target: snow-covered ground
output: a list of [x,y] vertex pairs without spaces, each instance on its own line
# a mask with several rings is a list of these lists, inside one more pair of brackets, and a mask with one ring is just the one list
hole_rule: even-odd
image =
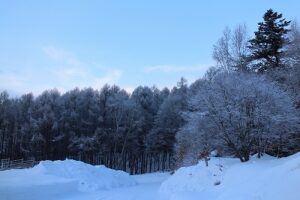
[[30,169],[15,169],[0,172],[0,200],[80,200],[103,200],[108,199],[113,200],[126,199],[158,199],[158,190],[162,181],[169,177],[169,173],[157,173],[131,176],[124,172],[110,169],[103,166],[94,166],[77,161],[71,160],[67,160],[63,161],[43,161],[38,165]]
[[260,159],[252,157],[250,161],[242,164],[238,159],[226,158],[212,158],[209,163],[209,167],[206,167],[204,162],[200,162],[195,166],[180,168],[177,172],[161,185],[160,190],[160,194],[163,199],[170,199],[174,200],[189,199],[222,200],[299,200],[300,178],[300,153],[286,158],[277,159],[273,157],[266,155]]
[[169,173],[152,173],[154,174],[135,175],[131,177],[137,181],[137,185],[127,187],[115,188],[111,190],[104,190],[96,192],[89,193],[85,193],[77,194],[65,199],[66,200],[153,200],[160,199],[159,188],[162,182],[166,180],[170,176]]
[[203,161],[194,166],[181,168],[175,172],[172,176],[167,173],[158,173],[130,176],[124,172],[109,169],[102,166],[93,166],[80,162],[71,160],[61,161],[43,161],[37,166],[31,169],[13,170],[4,171],[0,172],[0,200],[48,200],[52,199],[59,200],[124,200],[143,199],[174,200],[200,199],[209,200],[299,200],[300,172],[300,153],[289,157],[278,159],[266,155],[260,159],[253,157],[248,163],[241,163],[238,159],[228,158],[213,158],[209,161],[209,165],[207,168]]

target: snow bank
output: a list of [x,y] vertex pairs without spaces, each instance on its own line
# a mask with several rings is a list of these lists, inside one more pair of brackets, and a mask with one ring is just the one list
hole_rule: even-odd
[[176,171],[174,175],[161,184],[160,193],[164,199],[195,199],[218,200],[276,200],[299,200],[300,172],[300,153],[286,158],[277,159],[269,156],[264,156],[261,160],[253,157],[248,163],[241,163],[238,159],[226,158],[213,158],[209,163],[209,167],[205,166],[204,162],[200,162],[194,166],[182,168]]
[[102,189],[108,189],[118,187],[135,185],[135,180],[126,173],[122,171],[113,170],[105,167],[106,166],[93,166],[79,161],[71,160],[66,160],[64,161],[43,161],[33,169],[40,171],[40,172],[44,174],[74,180],[78,182],[78,187],[80,191],[92,191]]
[[109,169],[103,166],[93,166],[79,161],[69,160],[63,161],[43,161],[32,169],[14,169],[0,172],[0,199],[3,200],[48,199],[52,199],[65,196],[66,195],[75,194],[79,192],[88,192],[125,186],[135,185],[136,181],[125,172]]

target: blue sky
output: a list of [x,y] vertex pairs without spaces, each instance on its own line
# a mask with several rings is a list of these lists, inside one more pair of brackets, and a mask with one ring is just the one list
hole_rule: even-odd
[[65,0],[21,1],[7,0],[1,0],[0,13],[0,90],[5,89],[15,96],[29,92],[38,94],[46,89],[57,88],[62,92],[72,89],[76,86],[80,88],[89,87],[100,89],[105,83],[116,84],[130,91],[139,85],[155,85],[160,88],[174,86],[181,76],[185,77],[190,83],[203,75],[208,67],[214,64],[211,57],[213,44],[217,41],[226,25],[233,28],[238,24],[245,23],[248,27],[250,33],[256,30],[257,23],[261,21],[263,13],[270,8],[281,13],[288,19],[300,19],[300,2],[296,0],[253,0],[249,1],[225,0],[196,1],[138,0],[120,1]]

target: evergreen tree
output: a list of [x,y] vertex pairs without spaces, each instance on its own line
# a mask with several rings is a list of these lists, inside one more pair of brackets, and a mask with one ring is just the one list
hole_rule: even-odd
[[259,23],[258,24],[258,31],[255,32],[255,37],[249,41],[250,43],[249,48],[252,52],[251,59],[255,61],[253,66],[255,71],[262,72],[267,71],[267,70],[281,66],[281,62],[280,58],[283,52],[282,48],[287,39],[286,39],[285,35],[290,31],[286,28],[291,23],[281,16],[283,15],[276,12],[269,8],[263,17],[264,21]]

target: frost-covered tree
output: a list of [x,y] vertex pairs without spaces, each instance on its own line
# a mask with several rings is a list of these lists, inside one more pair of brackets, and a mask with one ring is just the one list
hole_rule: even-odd
[[129,99],[129,95],[127,94],[125,90],[121,90],[119,87],[115,86],[112,87],[112,92],[108,99],[108,103],[107,103],[109,114],[109,119],[111,122],[111,134],[113,141],[112,151],[115,153],[120,152],[121,145],[126,131],[125,128],[125,119],[127,111],[127,103]]
[[87,88],[82,90],[76,89],[71,91],[65,95],[66,101],[64,104],[66,109],[63,116],[64,120],[64,131],[66,142],[70,141],[69,142],[69,148],[72,153],[79,155],[90,160],[93,154],[97,152],[97,148],[96,141],[94,138],[94,134],[100,122],[100,118],[99,93],[91,88]]
[[287,140],[291,133],[297,130],[297,124],[299,120],[297,113],[289,96],[284,92],[275,84],[268,81],[262,77],[250,74],[236,73],[221,73],[212,80],[202,85],[197,94],[191,98],[189,103],[191,111],[187,115],[187,124],[179,133],[178,138],[184,138],[186,141],[185,134],[189,139],[195,151],[205,148],[216,149],[223,149],[227,153],[231,153],[238,157],[242,162],[249,160],[250,153],[262,153],[266,151],[266,148],[272,148],[273,141],[278,140]]
[[12,102],[9,98],[8,92],[4,91],[0,93],[0,159],[2,156],[2,158],[8,155],[9,153],[9,148],[11,139],[11,135],[13,124],[12,125],[13,120],[12,103]]
[[181,116],[181,113],[184,108],[183,102],[179,95],[170,95],[163,103],[160,108],[155,119],[154,127],[153,128],[147,137],[147,146],[150,152],[172,152],[173,148],[173,145],[175,141],[175,135],[179,127],[183,124],[183,120]]
[[30,149],[31,149],[32,128],[31,123],[32,113],[33,115],[32,110],[34,106],[34,99],[33,94],[29,93],[29,94],[22,95],[19,101],[18,102],[19,118],[19,122],[20,146],[20,150],[22,153],[24,158],[30,157],[31,155]]
[[33,133],[31,140],[32,144],[33,142],[32,150],[39,159],[53,159],[54,155],[53,153],[55,148],[54,147],[53,142],[55,142],[55,137],[59,135],[58,120],[60,117],[60,108],[58,102],[57,102],[60,96],[59,92],[56,90],[48,90],[44,92],[36,99],[33,110],[33,114],[31,120],[32,129]]
[[217,62],[217,66],[226,71],[248,71],[248,60],[247,58],[249,53],[249,49],[247,47],[249,38],[247,33],[247,29],[246,25],[238,25],[233,31],[227,27],[223,32],[222,36],[213,47],[213,59]]
[[173,151],[173,147],[175,140],[175,135],[178,129],[182,126],[183,122],[183,117],[182,119],[181,113],[186,109],[187,105],[187,94],[188,88],[186,82],[186,80],[182,78],[178,83],[177,87],[172,90],[171,93],[160,106],[156,116],[153,128],[147,137],[147,146],[148,150],[157,153],[170,153]]
[[138,127],[139,134],[139,146],[136,148],[140,148],[140,150],[144,149],[145,147],[145,139],[147,134],[149,133],[153,126],[154,121],[154,117],[156,113],[155,110],[156,110],[153,106],[153,91],[148,86],[142,87],[141,86],[136,88],[133,92],[131,97],[137,106],[137,110],[138,109],[140,114],[139,123],[140,127]]
[[285,51],[284,60],[288,66],[292,66],[300,63],[300,29],[299,25],[296,20],[294,21],[292,21],[289,33],[288,34],[288,42],[285,43],[286,53]]

